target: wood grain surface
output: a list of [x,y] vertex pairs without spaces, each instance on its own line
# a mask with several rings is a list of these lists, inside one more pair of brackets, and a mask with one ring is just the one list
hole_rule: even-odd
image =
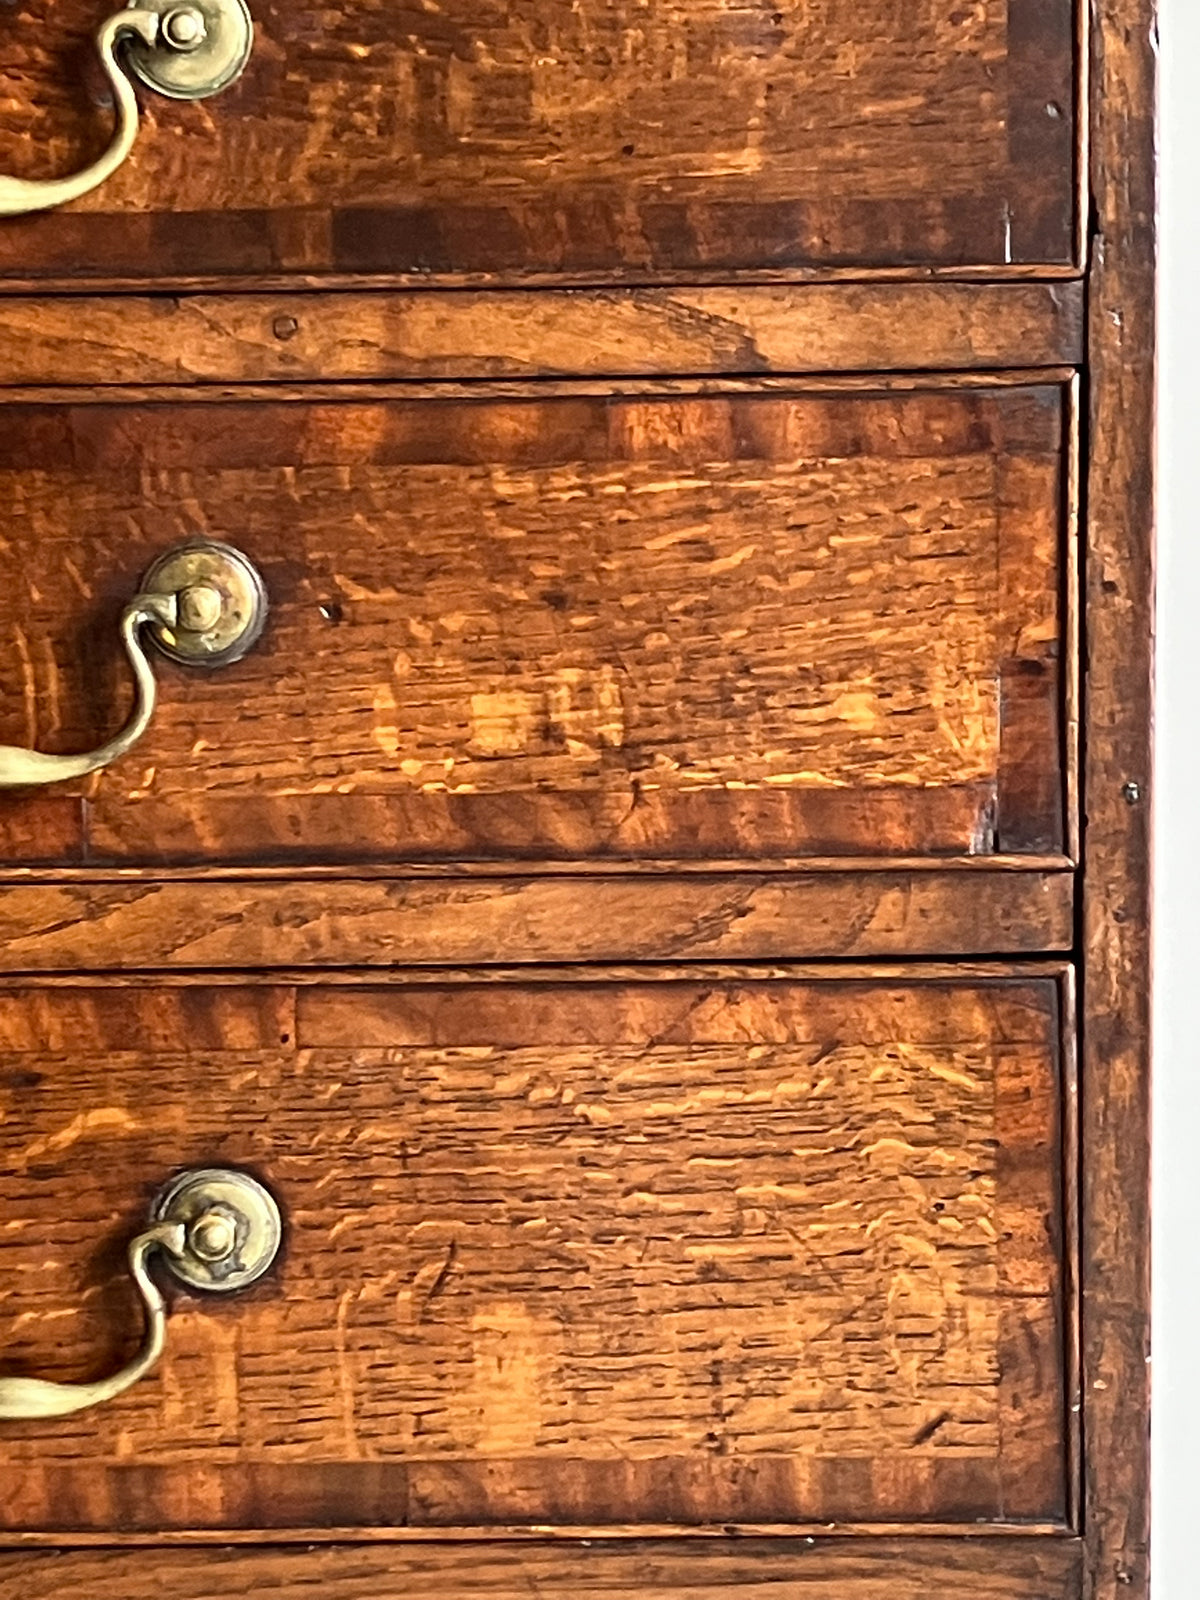
[[1090,303],[1090,397],[1086,615],[1089,667],[1086,679],[1084,888],[1081,939],[1083,999],[1083,1294],[1084,1426],[1089,1442],[1085,1482],[1089,1600],[1145,1600],[1149,1592],[1151,902],[1150,857],[1154,628],[1155,91],[1157,36],[1154,0],[1101,0],[1092,10],[1094,257]]
[[622,1546],[591,1540],[551,1546],[523,1544],[241,1549],[135,1549],[0,1555],[0,1596],[5,1600],[158,1600],[165,1592],[180,1600],[348,1600],[408,1600],[415,1592],[442,1600],[526,1600],[533,1594],[548,1600],[637,1600],[650,1593],[690,1600],[926,1600],[932,1590],[960,1600],[1081,1600],[1079,1546],[1074,1540],[1015,1538],[857,1541],[811,1538],[763,1540],[645,1541]]
[[351,292],[238,295],[0,297],[0,384],[98,384],[482,378],[536,374],[602,375],[1024,368],[1077,364],[1082,358],[1083,298],[1081,282],[981,284],[944,282],[699,289]]
[[469,976],[381,986],[8,986],[0,992],[0,1306],[6,1370],[67,1377],[108,1370],[129,1354],[137,1329],[121,1254],[155,1187],[178,1168],[219,1162],[251,1167],[277,1191],[287,1219],[286,1256],[267,1281],[228,1303],[174,1293],[168,1350],[158,1371],[115,1404],[79,1417],[4,1426],[2,1526],[62,1532],[189,1529],[856,1522],[1063,1522],[1067,1479],[1065,1242],[1072,1178],[1063,1143],[1072,1078],[1056,976],[621,980],[592,975],[480,981]]
[[261,565],[274,608],[267,636],[246,660],[209,676],[163,666],[161,703],[149,734],[127,760],[77,786],[76,840],[63,849],[70,790],[2,801],[0,835],[10,860],[177,864],[404,860],[943,855],[1058,852],[1065,846],[1064,664],[1074,647],[1062,615],[1069,548],[1064,391],[1054,384],[983,388],[928,381],[928,387],[750,394],[449,400],[11,404],[0,443],[9,542],[0,553],[0,730],[7,740],[53,750],[91,749],[115,727],[128,695],[115,642],[118,612],[154,554],[192,535],[229,539]]
[[[104,1413],[0,1430],[0,1541],[127,1546],[0,1553],[0,1600],[246,1600],[678,1596],[678,1600],[1147,1600],[1148,918],[1154,157],[1153,0],[912,0],[637,0],[376,6],[252,0],[259,38],[246,78],[203,107],[143,96],[144,126],[128,166],[77,207],[0,225],[0,740],[82,749],[112,730],[127,705],[114,619],[153,554],[194,532],[231,539],[262,563],[275,609],[262,650],[221,677],[164,670],[161,714],[136,758],[66,792],[0,796],[0,964],[47,976],[0,985],[0,1358],[6,1371],[90,1377],[132,1352],[138,1326],[121,1256],[159,1182],[182,1165],[226,1159],[261,1173],[285,1203],[289,1248],[274,1277],[229,1305],[176,1294],[162,1370]],[[0,172],[69,172],[103,148],[110,120],[89,44],[97,0],[25,0],[0,27]],[[1072,367],[1077,363],[1088,267],[1085,656],[1076,652]],[[935,966],[937,956],[1067,952],[1078,937],[1083,1101],[1076,1121],[1072,973],[1060,963]],[[926,959],[910,968],[767,968],[806,955]],[[678,966],[499,970],[545,960]],[[1075,719],[1083,709],[1084,808],[1076,807]],[[1076,104],[1090,20],[1091,118]]]
[[[133,155],[111,179],[71,208],[7,222],[0,234],[0,270],[19,280],[177,283],[198,277],[306,279],[330,273],[520,281],[557,278],[586,281],[850,266],[1070,265],[1076,237],[1074,17],[1070,0],[927,0],[904,7],[868,0],[853,7],[739,0],[580,0],[579,4],[376,6],[259,0],[254,54],[243,80],[202,106],[144,96],[142,128]],[[93,158],[109,135],[88,40],[100,17],[92,0],[31,0],[4,29],[0,168],[29,179],[71,172]]]
[[171,872],[165,881],[8,882],[0,891],[0,946],[6,971],[121,970],[173,967],[235,970],[285,965],[388,967],[396,964],[690,959],[895,958],[951,954],[1069,952],[1074,941],[1074,876],[1070,870],[984,872],[948,870],[587,874],[407,876],[368,879],[198,879]]

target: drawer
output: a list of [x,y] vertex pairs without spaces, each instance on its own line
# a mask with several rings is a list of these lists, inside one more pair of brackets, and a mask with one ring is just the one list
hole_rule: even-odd
[[[638,281],[881,268],[1065,268],[1077,258],[1075,17],[1073,0],[930,0],[920,5],[816,5],[800,0],[748,6],[727,0],[581,0],[576,4],[315,5],[304,0],[255,0],[256,45],[243,78],[200,106],[142,92],[142,130],[125,166],[69,210],[16,219],[0,233],[0,270],[15,284],[295,284],[354,278],[456,282]],[[34,0],[13,16],[4,36],[0,171],[41,179],[84,167],[106,138],[101,76],[87,40],[107,11],[90,0]]]
[[1070,1001],[1065,968],[1020,969],[663,969],[394,975],[387,983],[8,981],[0,993],[0,1306],[5,1370],[70,1380],[115,1370],[137,1347],[137,1310],[122,1254],[158,1184],[186,1167],[250,1169],[279,1199],[285,1248],[268,1276],[237,1296],[172,1291],[166,1350],[156,1371],[107,1404],[71,1417],[0,1424],[4,1530],[69,1536],[120,1531],[679,1527],[825,1524],[1062,1527],[1072,1518],[1074,1147]]
[[575,385],[541,395],[250,398],[15,404],[7,409],[0,472],[9,536],[0,556],[0,616],[12,645],[0,661],[0,736],[49,751],[91,750],[118,727],[128,696],[117,621],[147,565],[171,544],[202,536],[235,544],[259,566],[271,602],[267,633],[241,662],[206,673],[159,661],[160,707],[133,753],[85,781],[2,796],[0,837],[11,864],[143,866],[362,866],[400,861],[521,863],[1043,857],[1067,851],[1072,840],[1073,526],[1069,505],[1072,393],[1055,382],[1002,386],[967,381],[706,393],[682,385],[622,398]]
[[401,1600],[417,1591],[445,1600],[525,1600],[535,1590],[548,1600],[584,1593],[593,1600],[743,1600],[746,1595],[771,1595],[788,1581],[779,1574],[800,1570],[805,1600],[926,1600],[931,1591],[994,1600],[1084,1600],[1083,1542],[1059,1537],[909,1538],[720,1537],[710,1533],[701,1538],[523,1540],[267,1546],[183,1544],[14,1552],[0,1554],[0,1593],[4,1600],[158,1600],[165,1592],[180,1600],[209,1600],[250,1594],[257,1600],[288,1600],[316,1589],[322,1600]]

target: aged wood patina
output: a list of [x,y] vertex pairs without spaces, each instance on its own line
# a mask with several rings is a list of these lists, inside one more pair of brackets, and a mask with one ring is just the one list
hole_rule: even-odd
[[[280,1205],[279,1259],[237,1296],[182,1288],[157,1266],[168,1309],[163,1350],[139,1382],[92,1411],[0,1419],[0,1600],[445,1598],[905,1600],[1146,1600],[1148,820],[1152,560],[1153,19],[1151,1],[926,0],[904,7],[802,0],[412,6],[252,0],[254,43],[243,73],[203,103],[139,91],[139,131],[110,177],[70,206],[0,219],[0,743],[57,754],[94,750],[124,724],[132,700],[119,620],[152,563],[183,540],[232,544],[262,572],[270,615],[244,657],[210,674],[150,653],[158,704],[129,752],[72,782],[0,788],[0,1377],[77,1382],[118,1374],[144,1337],[127,1254],[163,1184],[214,1167],[251,1173]],[[29,0],[0,29],[0,172],[33,181],[85,169],[114,133],[93,38],[104,0]],[[180,0],[179,39],[207,26],[204,0]],[[244,1247],[206,1212],[214,1261]]]

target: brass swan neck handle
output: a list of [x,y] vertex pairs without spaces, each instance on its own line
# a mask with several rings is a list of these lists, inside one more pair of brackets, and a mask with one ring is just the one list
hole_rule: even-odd
[[131,1242],[128,1255],[130,1271],[145,1308],[146,1330],[141,1349],[126,1366],[112,1376],[91,1382],[63,1383],[24,1377],[0,1378],[0,1420],[47,1418],[70,1414],[114,1398],[141,1378],[158,1362],[166,1343],[166,1310],[163,1295],[150,1277],[147,1264],[149,1255],[159,1247],[170,1255],[181,1253],[185,1244],[184,1230],[180,1224],[161,1224],[142,1232]]
[[0,788],[39,785],[68,780],[91,773],[125,755],[146,731],[156,705],[156,680],[139,636],[141,624],[156,621],[169,628],[178,621],[175,596],[164,594],[140,594],[123,609],[120,625],[120,636],[135,678],[135,705],[126,726],[104,744],[91,752],[75,755],[55,755],[15,746],[0,745]]
[[132,1240],[128,1254],[130,1271],[144,1308],[145,1332],[139,1352],[119,1372],[92,1382],[69,1383],[17,1376],[0,1378],[0,1420],[36,1420],[68,1415],[108,1401],[128,1389],[154,1367],[166,1347],[167,1315],[164,1297],[148,1272],[149,1257],[158,1250],[171,1274],[186,1287],[233,1293],[254,1283],[269,1269],[277,1254],[283,1233],[280,1213],[271,1192],[250,1175],[234,1169],[196,1169],[184,1173],[159,1193],[151,1209],[151,1225]]
[[[253,25],[244,0],[135,0],[102,23],[95,37],[96,50],[114,95],[116,124],[112,140],[102,155],[80,172],[57,179],[31,180],[0,174],[0,216],[22,215],[48,209],[79,198],[104,182],[127,159],[138,133],[138,104],[126,67],[149,87],[171,98],[200,99],[217,93],[241,75],[253,44]],[[124,45],[120,61],[116,52]]]
[[213,668],[241,658],[260,636],[267,611],[266,591],[259,574],[246,557],[232,547],[214,542],[200,542],[173,548],[157,560],[143,579],[142,590],[123,608],[119,633],[135,679],[135,701],[131,717],[119,732],[96,749],[77,755],[50,754],[22,747],[0,745],[0,788],[41,785],[73,779],[100,769],[126,754],[146,732],[156,705],[157,685],[141,636],[144,626],[160,652],[183,664]]
[[160,18],[150,11],[129,9],[108,18],[96,34],[96,49],[115,96],[116,126],[113,139],[105,152],[81,172],[63,178],[44,180],[27,180],[8,175],[0,175],[0,215],[20,215],[51,208],[78,198],[103,182],[124,162],[133,146],[138,129],[138,104],[130,81],[115,59],[117,41],[132,33],[151,46],[157,44]]

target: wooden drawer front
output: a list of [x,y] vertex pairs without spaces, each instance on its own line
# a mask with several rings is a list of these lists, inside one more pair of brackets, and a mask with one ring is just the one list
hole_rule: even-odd
[[[255,51],[243,80],[201,108],[144,94],[143,131],[126,166],[70,211],[17,220],[0,235],[0,269],[17,279],[299,280],[325,275],[585,279],[863,266],[1068,264],[1074,252],[1074,7],[1070,0],[997,0],[822,6],[795,0],[748,8],[728,0],[583,0],[578,4],[375,6],[257,0]],[[89,0],[35,0],[11,20],[2,47],[8,90],[0,123],[0,169],[32,178],[83,166],[101,137],[95,99],[81,73],[101,9]]]
[[436,1600],[526,1600],[535,1592],[546,1600],[652,1600],[768,1600],[789,1590],[809,1600],[926,1600],[935,1593],[961,1600],[1084,1600],[1082,1541],[1055,1536],[927,1538],[916,1532],[908,1537],[746,1537],[576,1539],[367,1542],[302,1546],[186,1545],[22,1551],[0,1554],[1,1600],[162,1600],[311,1600],[407,1600],[416,1592]]
[[198,532],[239,545],[262,567],[273,606],[267,636],[243,662],[210,675],[163,665],[161,703],[150,732],[130,757],[79,787],[0,799],[9,862],[338,864],[416,860],[542,861],[976,855],[1060,852],[1066,843],[1063,695],[1071,641],[1061,608],[1070,550],[1064,522],[1066,403],[1061,386],[967,387],[611,397],[250,401],[16,405],[6,411],[0,472],[9,535],[0,555],[0,610],[11,647],[0,657],[0,737],[53,750],[92,749],[114,726],[128,694],[115,633],[118,611],[157,552]]
[[0,1314],[6,1368],[66,1377],[113,1368],[129,1352],[134,1318],[120,1252],[158,1182],[184,1165],[246,1164],[275,1189],[287,1215],[286,1255],[269,1280],[228,1302],[175,1296],[162,1369],[116,1402],[78,1418],[3,1426],[3,1527],[57,1531],[534,1525],[1062,1522],[1068,1517],[1064,1173],[1064,1082],[1058,976],[758,976],[650,971],[650,976],[402,979],[380,987],[8,986],[1,996]]

